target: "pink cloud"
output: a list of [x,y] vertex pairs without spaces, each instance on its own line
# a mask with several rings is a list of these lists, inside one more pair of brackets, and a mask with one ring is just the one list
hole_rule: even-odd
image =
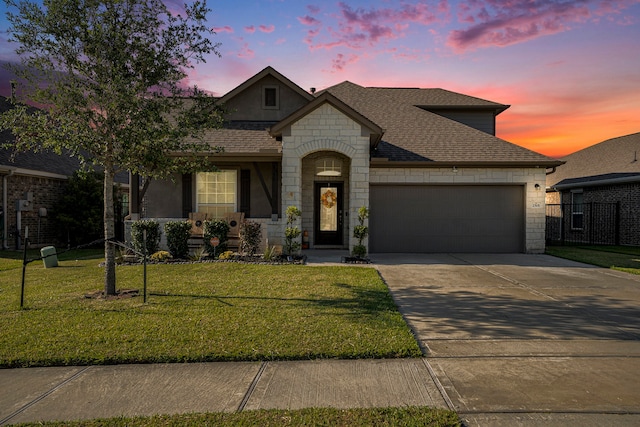
[[319,13],[321,9],[320,8],[320,7],[313,5],[307,5],[307,9],[308,9],[310,13],[315,14]]
[[255,33],[256,30],[254,26],[252,25],[250,26],[248,26],[244,27],[245,32],[251,34]]
[[434,8],[427,1],[422,1],[415,4],[401,4],[395,8],[353,8],[344,2],[338,3],[339,13],[334,16],[337,21],[335,25],[323,27],[323,23],[314,16],[319,12],[319,8],[309,8],[310,15],[299,17],[298,21],[303,25],[311,27],[305,40],[312,50],[319,49],[332,49],[338,47],[344,47],[350,49],[361,49],[365,47],[373,47],[379,44],[405,36],[411,24],[429,25],[444,19],[442,15],[447,15],[449,10],[447,1],[441,0]]
[[213,31],[216,33],[220,34],[221,33],[234,33],[234,32],[233,28],[227,25],[228,26],[218,27],[213,27],[212,30]]
[[458,22],[469,24],[467,28],[452,31],[449,35],[447,44],[457,52],[472,50],[483,47],[496,46],[500,47],[516,44],[540,37],[570,30],[572,25],[584,23],[601,15],[616,14],[633,4],[637,4],[639,0],[623,0],[613,1],[587,0],[571,2],[548,0],[533,1],[527,0],[474,0],[458,6],[457,16]]
[[259,28],[260,31],[264,33],[271,33],[275,30],[275,26],[273,25],[260,25]]
[[307,26],[312,26],[319,25],[322,23],[314,17],[307,15],[306,16],[300,17],[297,18],[300,23]]
[[244,59],[250,59],[254,58],[255,54],[255,51],[250,48],[248,43],[243,41],[242,39],[239,39],[240,42],[242,42],[240,49],[237,54],[237,57]]
[[352,54],[348,55],[338,54],[332,61],[332,69],[335,71],[343,71],[347,65],[352,64],[358,61],[359,59],[358,55]]

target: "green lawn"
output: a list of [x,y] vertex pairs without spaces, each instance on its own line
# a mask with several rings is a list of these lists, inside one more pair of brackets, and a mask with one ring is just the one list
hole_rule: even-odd
[[640,275],[640,247],[614,246],[548,246],[545,253],[555,256],[594,265]]
[[461,425],[458,416],[452,411],[422,407],[351,409],[313,408],[298,410],[270,410],[248,411],[236,413],[217,413],[125,418],[115,418],[76,422],[52,422],[24,424],[24,426],[34,426],[97,427],[180,426],[212,426],[221,427],[260,426],[264,427],[275,426],[339,426],[348,427],[371,426],[440,427],[456,427]]
[[[411,332],[396,308],[385,285],[374,269],[346,266],[259,265],[230,263],[148,265],[148,302],[144,304],[142,296],[120,300],[88,299],[85,295],[102,289],[104,269],[98,265],[102,260],[100,251],[82,251],[60,254],[60,267],[45,269],[40,260],[27,265],[24,309],[20,310],[20,287],[22,271],[22,253],[0,251],[0,367],[15,367],[129,363],[307,359],[312,358],[355,358],[420,357],[421,352]],[[117,266],[118,289],[143,289],[143,266]]]

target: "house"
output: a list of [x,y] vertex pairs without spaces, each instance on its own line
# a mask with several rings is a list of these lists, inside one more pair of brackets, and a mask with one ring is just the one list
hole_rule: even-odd
[[[2,241],[2,249],[15,249],[20,248],[25,228],[29,227],[29,238],[34,245],[52,243],[55,239],[55,231],[49,219],[51,209],[58,197],[63,191],[67,179],[79,166],[77,160],[66,156],[60,156],[52,152],[30,153],[32,152],[14,154],[13,150],[0,148],[0,177],[2,181],[2,205],[0,209],[0,234]],[[12,108],[10,101],[5,98],[0,98],[0,114]],[[0,133],[0,144],[11,142],[13,137],[8,131]]]
[[305,231],[310,248],[351,248],[357,243],[351,232],[357,224],[358,209],[364,205],[370,208],[368,248],[370,252],[543,252],[545,243],[544,183],[546,170],[562,163],[495,137],[495,117],[510,106],[440,89],[363,87],[347,81],[320,91],[306,91],[271,67],[267,67],[219,99],[230,112],[224,129],[208,131],[206,138],[211,145],[224,147],[224,152],[214,158],[220,172],[177,175],[173,180],[151,182],[143,201],[142,216],[157,218],[161,221],[187,217],[193,212],[205,213],[211,218],[219,218],[230,212],[243,212],[247,219],[260,222],[270,243],[282,243],[285,227],[283,215],[289,205],[302,210],[300,228]]
[[[59,198],[66,190],[67,181],[81,166],[78,159],[69,155],[59,155],[51,151],[29,152],[16,153],[12,149],[0,148],[0,175],[2,186],[2,204],[0,208],[0,235],[2,249],[21,249],[26,226],[29,230],[30,247],[39,247],[58,243],[63,245],[68,242],[59,242],[58,230],[50,217]],[[0,114],[7,111],[13,106],[8,99],[0,97]],[[0,133],[0,145],[13,142],[13,137],[9,131]],[[119,174],[116,180],[124,187],[129,187],[125,175]],[[124,236],[124,224],[121,223],[121,235]]]
[[547,227],[549,241],[633,245],[640,245],[640,148],[640,132],[607,140],[576,152],[561,159],[567,163],[557,168],[556,172],[547,176]]

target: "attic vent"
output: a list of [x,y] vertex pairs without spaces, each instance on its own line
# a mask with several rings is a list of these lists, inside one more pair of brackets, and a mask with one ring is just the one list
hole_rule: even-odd
[[342,161],[338,159],[330,158],[321,158],[316,161],[316,176],[333,177],[338,177],[342,175]]
[[279,89],[277,85],[273,86],[263,86],[262,91],[262,105],[264,109],[279,109]]

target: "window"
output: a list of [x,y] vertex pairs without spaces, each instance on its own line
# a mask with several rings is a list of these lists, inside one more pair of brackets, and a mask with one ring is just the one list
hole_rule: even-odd
[[219,219],[224,217],[228,213],[237,211],[237,170],[222,170],[218,172],[197,173],[196,178],[196,202],[197,212],[202,212],[207,213],[209,218]]
[[584,208],[583,199],[583,194],[581,190],[579,191],[575,191],[571,193],[571,228],[574,229],[579,230],[583,229]]
[[342,175],[342,161],[338,159],[328,158],[322,158],[317,160],[316,161],[316,176],[331,176],[338,177]]
[[279,109],[279,95],[278,86],[264,86],[262,95],[263,97],[263,108],[268,109]]

